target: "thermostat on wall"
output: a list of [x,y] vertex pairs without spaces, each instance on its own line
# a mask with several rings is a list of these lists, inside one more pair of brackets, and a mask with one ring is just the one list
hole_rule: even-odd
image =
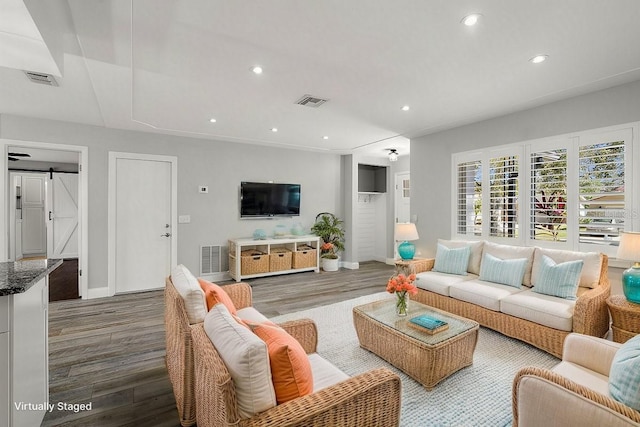
[[208,186],[199,186],[199,193],[208,193]]

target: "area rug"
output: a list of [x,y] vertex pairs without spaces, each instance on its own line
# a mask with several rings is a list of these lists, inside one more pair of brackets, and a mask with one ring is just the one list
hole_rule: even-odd
[[461,370],[439,383],[432,391],[428,391],[421,385],[377,356],[359,347],[352,319],[352,307],[390,297],[389,293],[382,292],[376,294],[272,318],[274,322],[303,318],[312,318],[318,327],[318,353],[351,376],[382,366],[390,368],[402,378],[402,393],[401,426],[509,426],[512,422],[511,390],[513,377],[522,366],[533,366],[549,368],[560,362],[557,358],[526,344],[485,328],[480,328],[478,342],[474,355],[473,365]]

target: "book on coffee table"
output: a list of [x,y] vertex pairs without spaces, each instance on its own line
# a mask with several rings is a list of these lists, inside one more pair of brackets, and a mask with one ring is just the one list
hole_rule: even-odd
[[426,314],[414,317],[409,320],[409,325],[429,334],[434,334],[448,329],[449,327],[448,323],[442,320],[438,319]]

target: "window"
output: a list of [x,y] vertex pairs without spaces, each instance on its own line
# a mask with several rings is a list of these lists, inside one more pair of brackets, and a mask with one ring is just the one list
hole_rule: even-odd
[[640,219],[633,214],[640,211],[640,198],[633,198],[632,179],[640,180],[640,172],[633,172],[631,152],[639,142],[632,139],[633,131],[639,125],[628,126],[555,137],[499,147],[489,147],[481,151],[453,154],[453,162],[456,190],[454,213],[456,217],[451,234],[460,238],[468,236],[498,240],[512,239],[516,244],[537,245],[587,251],[598,251],[615,257],[620,231],[640,229]]
[[457,233],[461,235],[475,235],[480,236],[482,231],[482,185],[481,160],[475,160],[466,162],[457,165]]
[[623,140],[583,145],[579,146],[579,166],[578,170],[579,188],[579,206],[580,218],[579,237],[580,243],[601,243],[618,239],[620,231],[624,231],[625,207],[625,144]]
[[490,168],[489,172],[490,188],[490,236],[499,237],[507,237],[512,238],[518,236],[517,206],[518,198],[518,156],[490,158]]
[[530,153],[530,172],[531,198],[529,206],[530,212],[530,239],[537,240],[566,241],[567,235],[567,149],[555,149]]

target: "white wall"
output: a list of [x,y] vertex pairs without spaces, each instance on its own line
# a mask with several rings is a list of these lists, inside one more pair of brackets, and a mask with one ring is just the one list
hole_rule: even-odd
[[[5,139],[89,146],[89,213],[89,252],[88,256],[89,276],[89,288],[107,287],[107,229],[108,153],[113,151],[168,155],[178,157],[178,215],[191,215],[191,223],[178,225],[178,261],[196,273],[199,269],[199,246],[209,244],[226,244],[227,239],[250,236],[256,228],[262,228],[269,232],[279,223],[290,225],[300,222],[308,230],[318,213],[325,211],[342,213],[341,163],[339,155],[319,153],[182,137],[151,133],[115,130],[92,126],[0,114],[0,138]],[[239,185],[241,181],[269,181],[301,184],[301,217],[281,220],[240,220],[239,215]],[[198,194],[198,185],[209,185],[209,194]],[[5,188],[1,195],[6,201]]]
[[418,216],[418,231],[421,239],[416,243],[423,256],[434,256],[437,238],[450,238],[451,222],[451,199],[453,192],[451,180],[451,154],[484,147],[501,145],[602,127],[634,122],[640,120],[640,81],[630,83],[488,120],[417,138],[411,140],[411,178],[412,190],[411,213]]

